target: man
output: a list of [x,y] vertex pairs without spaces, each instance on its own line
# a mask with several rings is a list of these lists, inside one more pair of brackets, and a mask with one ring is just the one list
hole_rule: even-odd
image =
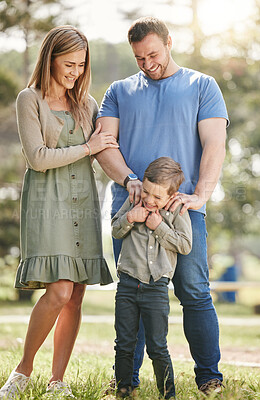
[[[175,292],[183,307],[184,319],[184,330],[195,365],[196,382],[200,390],[208,395],[212,390],[220,392],[223,378],[217,367],[220,359],[218,321],[209,290],[206,241],[205,212],[205,204],[210,197],[218,180],[225,155],[225,144],[228,116],[223,98],[218,86],[213,78],[198,72],[178,66],[171,56],[172,40],[165,24],[156,18],[146,17],[134,22],[128,33],[128,38],[138,65],[141,71],[133,76],[113,83],[105,94],[98,117],[104,131],[110,131],[119,141],[120,149],[107,149],[97,155],[97,159],[108,176],[116,182],[112,186],[113,201],[112,214],[116,212],[129,194],[130,201],[139,202],[141,183],[144,172],[149,163],[158,157],[169,156],[181,164],[186,182],[180,186],[180,192],[166,208],[170,207],[172,212],[182,203],[181,215],[188,210],[191,219],[193,232],[193,246],[190,255],[178,255],[177,267],[173,280]],[[115,261],[117,261],[121,243],[114,242]]]

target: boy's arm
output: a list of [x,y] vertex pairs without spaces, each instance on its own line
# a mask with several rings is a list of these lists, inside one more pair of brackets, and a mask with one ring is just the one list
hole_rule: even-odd
[[192,246],[192,230],[190,218],[188,213],[182,214],[184,215],[179,215],[180,210],[181,206],[176,210],[175,217],[172,222],[172,227],[168,226],[163,220],[158,227],[154,230],[153,235],[160,244],[163,247],[168,250],[182,254],[189,254],[191,250]]
[[133,206],[130,202],[128,197],[125,202],[113,218],[111,222],[112,228],[112,236],[117,239],[121,239],[123,238],[130,232],[134,225],[134,223],[129,223],[127,217],[128,212]]

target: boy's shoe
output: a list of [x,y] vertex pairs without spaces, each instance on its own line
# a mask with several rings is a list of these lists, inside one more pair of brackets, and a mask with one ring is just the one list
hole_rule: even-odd
[[29,383],[30,377],[28,377],[23,374],[16,372],[13,370],[4,386],[0,389],[0,399],[16,399],[18,395],[24,391]]
[[222,391],[224,387],[223,383],[218,379],[216,378],[217,379],[212,379],[205,383],[200,386],[199,389],[202,392],[207,396],[209,395],[213,392],[218,393],[222,392]]
[[48,384],[46,391],[46,396],[57,396],[66,397],[74,399],[76,399],[76,397],[74,396],[70,387],[69,384],[65,383],[60,380],[57,381],[52,381],[52,382]]

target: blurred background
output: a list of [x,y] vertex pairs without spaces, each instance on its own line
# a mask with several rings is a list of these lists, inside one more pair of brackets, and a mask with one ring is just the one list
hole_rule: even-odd
[[[0,305],[7,301],[15,302],[26,297],[29,301],[34,293],[17,291],[12,287],[19,258],[19,200],[25,166],[21,153],[16,124],[15,99],[19,91],[26,86],[33,68],[40,44],[46,32],[54,26],[68,23],[79,27],[89,39],[92,65],[92,80],[91,93],[100,105],[105,90],[113,81],[126,77],[138,71],[131,49],[127,41],[127,31],[133,20],[141,16],[152,15],[163,19],[167,24],[173,39],[173,57],[179,65],[195,69],[215,77],[224,95],[231,123],[228,129],[227,154],[221,178],[207,207],[207,221],[210,274],[212,281],[224,281],[247,282],[244,288],[231,292],[217,292],[213,295],[220,304],[235,303],[260,314],[260,234],[259,230],[260,214],[259,188],[260,184],[260,70],[259,66],[260,54],[260,0],[254,0],[142,0],[76,0],[72,2],[67,0],[0,0],[0,172]],[[110,181],[95,162],[96,174],[102,207],[104,246],[105,254],[112,273],[116,277],[110,233]]]

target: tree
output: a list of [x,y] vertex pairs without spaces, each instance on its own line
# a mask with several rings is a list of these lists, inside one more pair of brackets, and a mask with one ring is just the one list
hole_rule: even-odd
[[0,105],[2,106],[6,106],[13,102],[15,99],[17,92],[17,86],[12,76],[6,72],[1,69],[0,70]]
[[[10,34],[18,30],[21,34],[24,40],[25,45],[23,65],[24,82],[25,86],[28,82],[30,74],[29,49],[31,42],[42,36],[42,34],[48,31],[56,25],[56,21],[62,10],[64,14],[64,6],[61,2],[61,0],[0,0],[0,31],[3,33]],[[39,17],[39,15],[46,15],[46,17]]]

